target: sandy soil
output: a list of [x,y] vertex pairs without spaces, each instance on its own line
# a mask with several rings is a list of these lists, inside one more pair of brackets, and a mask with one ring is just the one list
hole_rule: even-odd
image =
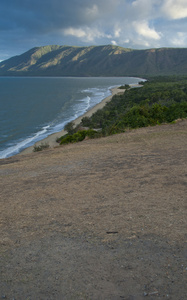
[[105,138],[85,141],[39,152],[0,160],[1,188],[0,243],[0,298],[13,300],[58,299],[111,299],[118,300],[164,299],[183,300],[187,299],[187,251],[186,238],[187,220],[186,216],[187,166],[187,119],[175,124],[144,128]]

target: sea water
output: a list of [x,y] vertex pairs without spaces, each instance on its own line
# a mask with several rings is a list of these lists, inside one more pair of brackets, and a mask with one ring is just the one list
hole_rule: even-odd
[[114,87],[126,84],[134,84],[139,82],[143,79],[128,77],[110,77],[104,78],[99,77],[95,78],[91,77],[82,78],[74,77],[0,77],[0,158],[4,158],[12,156],[46,137],[52,133],[60,131],[64,128],[65,124],[77,118],[111,94],[110,89]]

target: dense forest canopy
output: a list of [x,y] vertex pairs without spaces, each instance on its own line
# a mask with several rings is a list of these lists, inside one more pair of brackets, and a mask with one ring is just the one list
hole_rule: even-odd
[[[142,87],[126,89],[123,94],[113,96],[112,100],[106,104],[104,108],[94,113],[90,118],[86,117],[82,118],[81,126],[88,128],[79,131],[79,127],[75,128],[74,131],[59,139],[60,144],[64,144],[83,140],[86,136],[93,138],[124,132],[128,129],[135,128],[158,125],[158,124],[175,122],[178,118],[187,118],[187,76],[171,76],[169,77],[150,77],[146,82],[142,82]],[[68,126],[72,129],[72,124],[69,124]]]

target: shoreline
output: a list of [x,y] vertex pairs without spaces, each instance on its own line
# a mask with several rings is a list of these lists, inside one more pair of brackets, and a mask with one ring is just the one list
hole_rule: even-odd
[[[59,138],[64,135],[68,133],[63,129],[61,131],[51,134],[45,138],[38,141],[34,144],[22,150],[20,153],[16,154],[17,155],[21,155],[33,153],[34,148],[35,146],[39,146],[42,144],[48,144],[49,146],[49,148],[54,148],[59,146],[59,143],[56,142],[57,138]],[[118,94],[123,94],[125,91],[125,89],[120,89],[119,87],[115,87],[115,88],[110,89],[111,93],[111,95],[110,95],[94,106],[82,115],[77,118],[74,120],[73,121],[75,125],[76,126],[80,124],[83,117],[91,117],[97,110],[101,109],[109,102],[110,102],[113,96]],[[139,87],[143,86],[138,83],[136,84],[129,84],[130,88]]]
[[[56,139],[66,134],[67,133],[64,129],[60,131],[52,134],[51,134],[45,138],[26,148],[16,155],[19,155],[28,154],[33,152],[35,146],[38,146],[45,143],[49,145],[49,148],[54,148],[59,146],[59,143],[56,142]],[[76,126],[80,124],[83,117],[89,117],[94,114],[97,110],[102,109],[107,103],[111,101],[112,97],[117,94],[123,94],[125,90],[120,89],[117,87],[110,89],[111,93],[112,94],[105,98],[101,101],[101,102],[97,104],[85,113],[74,120],[73,121],[75,125]],[[130,84],[131,87],[140,86],[139,84]]]

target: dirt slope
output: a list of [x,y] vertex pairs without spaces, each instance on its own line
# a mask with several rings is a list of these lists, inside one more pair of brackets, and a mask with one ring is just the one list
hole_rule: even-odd
[[175,124],[133,130],[122,134],[96,140],[88,140],[81,143],[21,156],[0,160],[1,187],[0,242],[0,298],[21,300],[50,299],[124,299],[128,300],[151,299],[166,299],[183,300],[187,299],[187,247],[185,242],[187,226],[186,210],[187,206],[187,121],[181,121]]

